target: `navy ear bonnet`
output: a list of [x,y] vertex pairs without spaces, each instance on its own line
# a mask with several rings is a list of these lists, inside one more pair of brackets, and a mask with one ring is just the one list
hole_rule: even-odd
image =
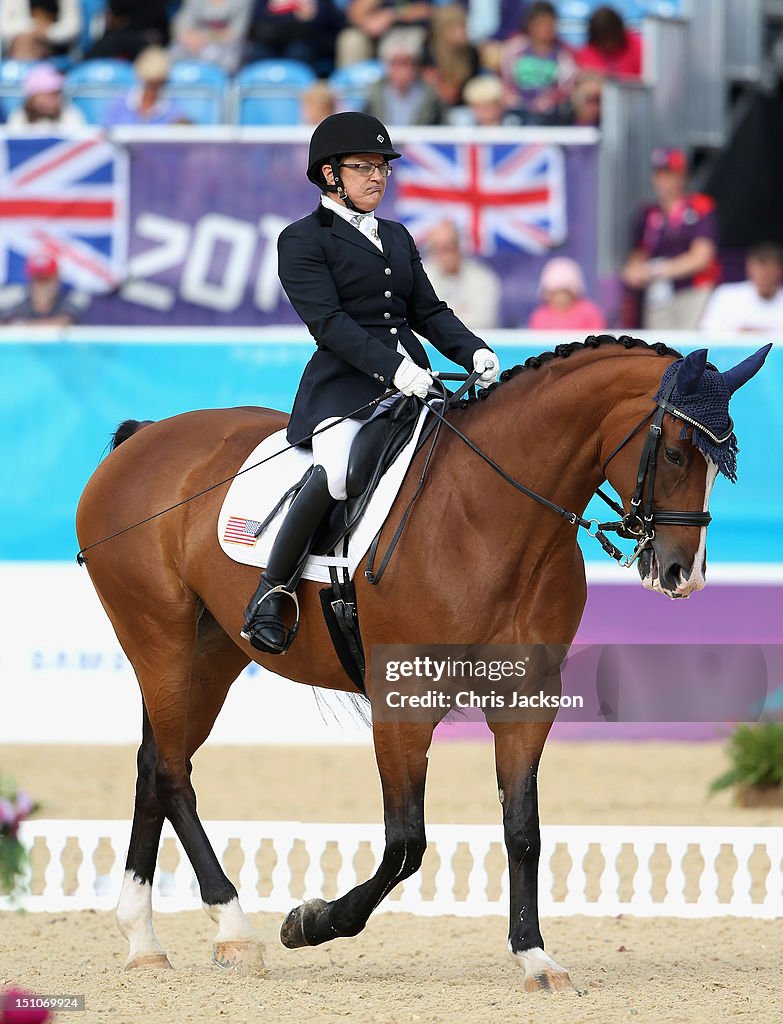
[[[707,349],[698,350],[675,362],[665,371],[655,400],[671,413],[684,421],[680,437],[684,440],[692,427],[691,442],[717,465],[720,472],[732,482],[736,482],[738,447],[733,422],[729,413],[729,402],[732,394],[758,372],[772,346],[768,344],[731,369],[722,373],[707,362]],[[671,380],[676,374],[676,382],[668,401],[662,399]]]

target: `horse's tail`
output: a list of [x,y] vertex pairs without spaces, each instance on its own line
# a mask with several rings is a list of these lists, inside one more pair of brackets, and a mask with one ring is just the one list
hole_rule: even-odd
[[140,421],[133,419],[128,419],[119,424],[112,437],[111,446],[112,451],[134,434],[144,427],[155,421],[149,420]]

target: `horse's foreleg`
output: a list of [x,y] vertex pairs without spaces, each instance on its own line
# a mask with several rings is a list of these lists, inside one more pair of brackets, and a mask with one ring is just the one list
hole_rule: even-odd
[[320,944],[336,937],[357,935],[364,928],[372,912],[394,887],[419,869],[426,846],[424,819],[424,795],[428,752],[435,724],[376,724],[374,728],[375,751],[382,784],[386,833],[384,853],[375,874],[368,880],[333,902],[313,899],[293,909],[288,915],[281,929],[281,942],[289,948]]
[[116,915],[118,926],[130,945],[126,969],[145,967],[171,968],[171,964],[153,929],[152,916],[152,886],[164,814],[154,790],[154,777],[157,752],[145,707],[143,713],[143,736],[137,759],[137,780],[133,822],[124,878]]
[[538,810],[537,775],[540,757],[551,723],[546,722],[489,723],[495,737],[495,752],[499,795],[503,808],[504,833],[508,859],[510,898],[509,950],[524,970],[524,987],[526,991],[574,991],[568,972],[545,953],[539,922],[538,905],[538,868],[541,844]]

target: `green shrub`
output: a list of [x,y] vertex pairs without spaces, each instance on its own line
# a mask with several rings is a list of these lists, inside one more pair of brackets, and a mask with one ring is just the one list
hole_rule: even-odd
[[710,793],[737,785],[764,787],[778,786],[783,789],[783,722],[765,722],[753,725],[741,724],[736,727],[729,740],[728,751],[731,768],[712,782]]

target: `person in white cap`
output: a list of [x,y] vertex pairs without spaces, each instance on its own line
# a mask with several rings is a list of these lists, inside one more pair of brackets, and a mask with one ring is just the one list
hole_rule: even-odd
[[24,81],[23,90],[24,100],[22,104],[11,112],[7,121],[7,126],[10,130],[36,128],[48,131],[53,127],[70,129],[82,127],[86,122],[80,110],[73,105],[64,102],[62,91],[65,77],[50,63],[40,63],[31,68]]
[[539,330],[594,331],[604,329],[606,325],[604,315],[597,305],[585,297],[586,288],[582,270],[576,261],[567,257],[554,257],[546,263],[541,274],[538,292],[543,301],[532,313],[528,324],[529,328]]
[[140,53],[133,65],[138,82],[128,93],[114,101],[107,110],[103,121],[105,128],[120,125],[150,125],[187,123],[185,117],[175,103],[164,94],[170,71],[170,57],[165,49],[152,45]]

